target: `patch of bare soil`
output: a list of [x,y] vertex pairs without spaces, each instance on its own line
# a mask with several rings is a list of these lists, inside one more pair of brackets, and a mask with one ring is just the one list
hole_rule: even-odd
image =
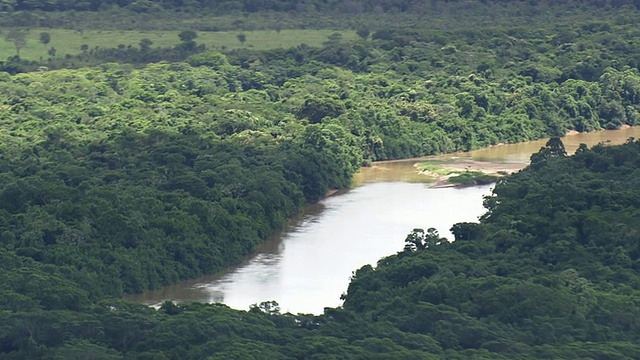
[[501,163],[487,162],[472,160],[460,160],[454,162],[442,164],[442,168],[450,170],[462,171],[466,170],[471,171],[480,171],[492,175],[501,175],[510,174],[521,170],[529,164],[521,163]]
[[[440,164],[441,168],[460,172],[469,171],[478,171],[489,175],[498,176],[502,176],[514,173],[519,171],[526,167],[529,164],[521,163],[502,163],[486,162],[467,159],[463,160],[457,160],[453,162]],[[437,176],[436,181],[432,186],[434,188],[459,187],[468,185],[453,184],[449,182],[449,178],[456,175],[454,174]],[[427,171],[425,175],[434,176],[435,174]]]

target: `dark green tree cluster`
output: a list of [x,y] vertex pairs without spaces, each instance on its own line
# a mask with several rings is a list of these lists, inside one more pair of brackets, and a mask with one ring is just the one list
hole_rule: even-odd
[[[425,7],[435,7],[457,2],[457,0],[446,0],[432,1],[422,0],[418,1],[402,0],[351,0],[347,2],[336,0],[278,0],[254,1],[250,0],[224,1],[206,1],[200,0],[191,2],[175,1],[140,0],[100,0],[75,2],[63,1],[30,1],[18,0],[14,2],[7,2],[2,4],[1,11],[24,10],[35,10],[50,11],[89,10],[93,11],[107,8],[113,6],[125,7],[137,12],[143,13],[161,9],[188,11],[203,9],[213,10],[220,13],[247,12],[262,12],[266,11],[287,12],[319,11],[326,12],[345,12],[355,14],[366,12],[382,13],[387,12],[404,12],[419,11]],[[631,0],[593,0],[585,2],[591,6],[604,7],[620,7],[626,5],[638,6],[638,2]],[[524,0],[514,1],[494,0],[490,2],[500,5],[508,3],[530,3]],[[540,6],[548,5],[553,2],[542,1]],[[468,4],[476,1],[467,1]]]
[[352,135],[335,126],[321,125],[298,128],[292,121],[266,113],[255,113],[238,105],[236,96],[260,99],[261,93],[232,93],[228,87],[235,87],[234,68],[219,73],[203,67],[193,68],[187,64],[163,64],[139,71],[116,65],[105,65],[100,69],[26,74],[4,78],[0,84],[2,115],[0,154],[0,219],[3,248],[46,267],[56,276],[81,284],[93,299],[140,291],[219,270],[238,261],[300,209],[304,202],[317,200],[330,189],[348,186],[352,175],[361,162],[357,149],[349,150],[355,142]]
[[[322,358],[398,359],[461,358],[640,358],[638,229],[640,144],[632,141],[622,147],[581,149],[569,159],[556,137],[534,157],[530,169],[500,181],[486,205],[489,211],[480,224],[455,225],[456,243],[447,243],[433,230],[411,232],[404,251],[356,272],[342,309],[327,309],[323,316],[278,314],[276,303],[259,304],[246,313],[217,305],[164,303],[160,311],[112,299],[219,270],[238,261],[307,203],[317,201],[330,189],[347,187],[358,166],[369,161],[440,153],[580,131],[635,125],[640,121],[640,45],[633,9],[626,7],[605,20],[563,20],[552,26],[430,30],[407,23],[376,29],[352,43],[335,34],[320,48],[305,46],[261,52],[244,49],[224,55],[195,45],[195,31],[182,31],[178,48],[154,49],[144,40],[138,48],[86,49],[76,59],[100,64],[94,67],[21,73],[29,64],[15,57],[0,63],[0,125],[0,313],[0,355],[9,359],[133,358],[137,359]],[[411,11],[414,2],[352,2],[340,5],[375,13]],[[274,8],[279,2],[229,2],[211,4],[248,12]],[[115,4],[140,12],[174,4],[140,1]],[[59,3],[16,2],[16,9],[58,10]],[[286,6],[332,6],[337,2],[294,2]],[[63,6],[106,7],[113,3],[67,3]],[[598,2],[614,8],[627,2]],[[26,13],[10,14],[20,20]]]
[[[549,53],[554,41],[550,33],[528,34],[531,38],[509,45],[513,37],[506,31],[486,32],[486,36],[472,45],[464,44],[471,40],[468,34],[457,32],[446,33],[427,31],[381,30],[373,34],[373,40],[348,43],[338,39],[328,41],[323,48],[317,49],[301,46],[294,49],[261,52],[239,51],[228,55],[231,64],[260,71],[273,87],[292,87],[303,83],[307,89],[317,86],[301,102],[295,115],[313,123],[332,121],[347,127],[367,144],[365,156],[376,160],[472,149],[498,143],[509,143],[565,133],[569,130],[590,131],[603,128],[611,129],[637,124],[639,118],[637,54],[619,53],[596,44],[595,39],[603,35],[602,31],[584,33],[585,48],[569,54],[559,49],[556,55]],[[588,69],[576,70],[581,58],[591,61],[590,53],[601,52],[608,53]],[[553,77],[530,73],[532,66],[547,67]],[[631,48],[638,40],[629,33],[623,41]],[[541,44],[537,49],[531,47],[531,43]],[[536,57],[535,62],[527,61],[527,57]]]
[[[127,46],[121,45],[114,48],[104,48],[100,47],[88,48],[88,44],[81,53],[74,56],[69,55],[63,58],[57,58],[53,55],[46,63],[47,67],[52,69],[61,68],[78,68],[98,65],[104,63],[113,62],[135,64],[135,65],[162,62],[162,61],[177,62],[184,61],[190,56],[206,51],[206,46],[202,44],[197,44],[194,40],[183,41],[177,45],[172,47],[151,47],[152,43],[149,39],[142,39],[139,46]],[[34,69],[33,64],[31,67],[25,66],[25,70]]]
[[[406,250],[381,260],[376,268],[367,266],[355,272],[342,309],[325,309],[323,316],[279,314],[277,302],[260,303],[247,312],[232,310],[221,304],[163,304],[159,310],[115,300],[95,300],[63,269],[65,276],[56,275],[56,266],[44,264],[26,254],[3,247],[0,251],[3,289],[0,305],[0,351],[6,359],[130,358],[135,359],[262,359],[338,358],[347,359],[529,359],[552,358],[574,359],[595,358],[634,359],[640,357],[640,311],[637,303],[640,296],[638,231],[640,142],[632,142],[616,147],[597,146],[591,150],[581,147],[573,158],[558,154],[539,161],[534,166],[500,181],[486,203],[488,211],[479,224],[462,222],[452,228],[456,241],[449,244],[432,229],[425,232],[416,228],[407,238]],[[15,236],[4,231],[2,242],[13,241]],[[544,150],[553,151],[559,145],[552,142]]]
[[608,19],[618,23],[621,19],[632,19],[638,15],[638,2],[634,0],[547,1],[459,0],[397,0],[392,1],[370,0],[276,0],[252,1],[248,0],[230,1],[107,0],[73,1],[8,0],[0,4],[0,18],[4,27],[41,28],[54,28],[108,30],[184,30],[185,23],[198,31],[250,31],[258,29],[280,31],[284,29],[344,29],[357,30],[362,38],[374,31],[386,27],[427,28],[449,30],[454,28],[469,29],[489,26],[511,26],[515,24],[536,28],[547,28],[568,18],[578,21]]
[[[332,35],[322,49],[299,48],[261,52],[243,50],[228,56],[212,51],[195,54],[184,63],[161,63],[134,70],[130,65],[104,64],[96,68],[26,73],[0,78],[0,103],[2,107],[0,202],[3,234],[8,248],[39,263],[67,268],[65,278],[84,283],[92,298],[141,291],[220,269],[238,260],[300,208],[304,201],[316,201],[330,189],[348,186],[353,172],[366,161],[415,156],[470,149],[502,142],[524,141],[576,129],[583,131],[637,124],[640,99],[640,74],[628,65],[635,55],[595,44],[577,52],[609,51],[593,74],[572,73],[573,62],[556,63],[558,78],[546,79],[525,74],[528,65],[510,65],[507,55],[492,55],[508,48],[515,61],[527,50],[540,56],[556,40],[545,33],[511,30],[468,34],[458,31],[378,30],[370,40],[348,43]],[[603,37],[610,27],[584,25],[577,40]],[[633,44],[630,30],[620,24],[621,44]],[[498,43],[489,52],[480,46],[490,41]],[[195,34],[183,32],[184,43],[192,42]],[[608,59],[618,55],[618,65]]]
[[446,353],[464,354],[471,358],[609,358],[632,359],[640,356],[640,314],[637,303],[640,298],[640,258],[638,212],[640,142],[631,141],[625,145],[617,147],[596,146],[592,151],[582,147],[570,158],[563,155],[556,141],[551,141],[540,152],[554,153],[519,173],[503,179],[495,186],[494,195],[484,200],[488,210],[479,224],[461,223],[453,227],[455,243],[439,242],[437,234],[427,234],[418,229],[408,236],[405,251],[381,260],[376,268],[367,265],[356,272],[345,298],[344,308],[355,312],[374,322],[390,322],[405,332],[427,335],[437,341]]

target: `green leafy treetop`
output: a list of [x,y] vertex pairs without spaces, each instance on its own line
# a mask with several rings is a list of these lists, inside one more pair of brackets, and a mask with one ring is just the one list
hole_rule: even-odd
[[198,36],[196,32],[192,30],[184,30],[179,33],[178,36],[181,42],[190,42],[195,40]]
[[26,37],[28,33],[28,30],[22,29],[11,29],[5,36],[6,41],[13,43],[16,49],[16,53],[19,58],[20,55],[20,51],[27,43]]
[[243,46],[247,39],[247,38],[245,34],[239,34],[236,36],[238,40]]
[[49,43],[51,39],[51,35],[47,32],[41,32],[39,36],[40,42],[46,47]]
[[562,157],[567,156],[566,150],[562,141],[559,137],[551,137],[543,147],[536,153],[532,155],[530,159],[533,166],[534,165],[544,160],[548,159],[552,157]]

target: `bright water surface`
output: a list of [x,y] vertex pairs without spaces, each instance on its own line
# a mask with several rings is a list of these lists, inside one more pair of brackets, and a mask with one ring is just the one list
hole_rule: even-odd
[[[280,304],[282,312],[321,314],[325,307],[336,307],[341,305],[340,295],[346,291],[352,272],[366,264],[376,264],[380,258],[402,250],[405,236],[414,228],[436,228],[440,234],[451,239],[450,228],[454,223],[475,221],[484,213],[482,197],[490,194],[491,186],[481,186],[458,189],[452,188],[433,188],[426,177],[417,173],[414,166],[419,159],[375,163],[373,167],[364,169],[354,177],[354,188],[327,198],[308,208],[302,216],[291,221],[290,225],[259,248],[240,265],[218,274],[184,282],[158,290],[128,297],[129,300],[155,305],[167,300],[177,301],[222,302],[233,308],[247,310],[250,305],[273,299]],[[476,161],[497,163],[507,168],[521,168],[527,163],[530,155],[544,146],[546,140],[497,146],[466,153],[451,154],[437,157],[450,163]],[[613,144],[623,143],[630,137],[640,138],[640,127],[621,130],[572,135],[562,138],[568,153],[572,154],[581,142],[592,145],[602,142]]]

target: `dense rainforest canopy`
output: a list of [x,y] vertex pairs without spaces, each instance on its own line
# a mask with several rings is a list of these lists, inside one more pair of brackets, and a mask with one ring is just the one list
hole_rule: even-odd
[[[115,300],[125,293],[135,293],[220,270],[238,261],[309,202],[317,201],[330,189],[348,187],[353,173],[371,161],[450,152],[563,134],[568,130],[589,131],[640,123],[640,40],[635,7],[622,1],[581,8],[587,20],[560,17],[552,27],[488,26],[478,29],[399,26],[371,29],[362,26],[354,42],[334,33],[323,45],[259,51],[248,48],[223,52],[197,44],[197,33],[181,33],[181,43],[173,48],[130,47],[84,50],[76,56],[28,63],[15,56],[1,63],[0,82],[0,353],[3,358],[198,359],[359,358],[363,359],[496,358],[639,358],[638,228],[640,144],[632,141],[622,147],[583,149],[568,159],[552,144],[534,157],[531,168],[500,181],[486,204],[488,211],[480,223],[455,225],[456,242],[449,244],[430,231],[409,234],[407,250],[356,271],[342,309],[327,309],[323,316],[279,314],[274,303],[261,304],[244,313],[219,304],[165,304],[159,310]],[[5,2],[5,10],[84,10],[104,7],[102,3],[64,2]],[[366,12],[410,11],[421,2],[352,2]],[[243,8],[257,2],[238,3],[245,12],[265,10]],[[177,4],[145,2],[172,9]],[[259,4],[273,11],[281,3]],[[592,19],[602,10],[602,20]]]
[[613,21],[620,16],[631,18],[640,7],[638,0],[442,0],[220,0],[197,0],[193,1],[161,0],[95,0],[79,1],[57,0],[2,0],[0,4],[0,18],[3,27],[44,28],[55,27],[80,30],[93,28],[108,29],[153,30],[165,29],[180,30],[187,28],[205,31],[269,29],[278,31],[283,28],[306,29],[310,28],[375,30],[385,27],[448,29],[458,28],[475,29],[488,26],[528,26],[545,27],[564,22],[561,18],[572,18],[582,22],[588,19]]
[[[159,9],[165,9],[181,11],[190,11],[208,9],[221,13],[270,11],[281,12],[296,12],[315,11],[327,13],[340,12],[346,12],[356,14],[366,12],[382,13],[387,12],[401,12],[424,11],[425,7],[444,6],[451,3],[474,4],[474,1],[456,0],[353,0],[346,1],[338,0],[263,0],[259,1],[251,0],[204,0],[184,1],[162,0],[99,0],[79,1],[57,0],[5,0],[2,5],[4,11],[39,10],[47,11],[94,10],[106,9],[110,7],[127,7],[139,12],[147,12]],[[621,0],[553,1],[547,0],[539,1],[517,0],[486,0],[481,3],[494,3],[500,5],[512,3],[521,3],[527,5],[541,6],[563,4],[583,3],[589,6],[600,7],[620,7],[627,5],[638,7],[640,3],[636,0]]]

